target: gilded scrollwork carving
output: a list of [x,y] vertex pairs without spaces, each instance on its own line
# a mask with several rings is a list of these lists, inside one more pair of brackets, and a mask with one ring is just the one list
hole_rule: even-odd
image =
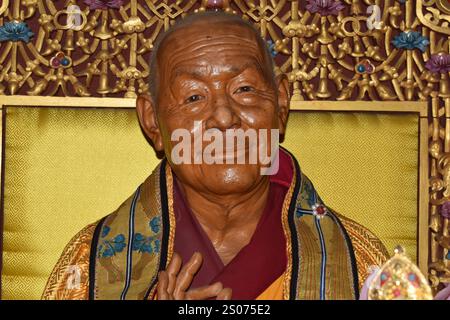
[[151,71],[148,62],[157,35],[187,13],[209,10],[223,10],[240,16],[254,23],[263,38],[269,41],[277,63],[277,72],[285,73],[291,82],[294,100],[347,100],[406,101],[421,100],[429,102],[430,140],[430,246],[430,279],[436,288],[441,282],[449,282],[448,215],[444,205],[450,200],[450,51],[450,2],[446,0],[219,0],[56,0],[0,0],[0,94],[132,97],[148,89],[147,78]]
[[450,2],[447,0],[417,0],[416,10],[417,16],[422,24],[434,31],[450,35],[450,30],[449,26],[450,22]]

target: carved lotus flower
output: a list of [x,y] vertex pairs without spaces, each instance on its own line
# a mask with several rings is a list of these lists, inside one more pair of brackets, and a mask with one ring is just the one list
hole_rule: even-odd
[[339,11],[340,11],[346,7],[339,1],[337,0],[307,0],[306,9],[312,13],[318,13],[323,16],[332,15],[337,15]]
[[450,201],[448,201],[444,203],[441,208],[440,212],[443,217],[447,219],[450,219]]
[[0,28],[0,41],[14,41],[12,42],[22,41],[28,43],[30,39],[34,34],[27,25],[26,23],[22,22],[17,22],[13,21],[11,22],[7,22],[2,26]]
[[84,0],[84,3],[89,6],[91,10],[101,9],[102,10],[110,8],[112,9],[116,9],[120,8],[123,4],[123,0]]
[[445,73],[450,72],[450,55],[448,54],[443,53],[440,53],[432,55],[425,65],[428,70],[435,73]]
[[393,44],[396,48],[403,49],[411,50],[415,49],[419,49],[423,52],[425,52],[426,48],[430,43],[428,39],[420,34],[419,32],[411,31],[405,31],[407,32],[403,32],[395,37],[392,41]]

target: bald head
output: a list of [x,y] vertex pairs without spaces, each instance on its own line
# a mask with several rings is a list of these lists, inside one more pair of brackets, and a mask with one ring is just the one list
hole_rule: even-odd
[[215,28],[221,27],[230,37],[235,36],[242,37],[242,42],[254,42],[263,61],[261,65],[264,73],[272,82],[274,81],[273,62],[269,49],[265,41],[251,23],[246,21],[235,15],[226,13],[222,11],[216,12],[212,11],[207,12],[192,14],[178,21],[166,31],[161,33],[156,40],[150,60],[150,71],[149,84],[151,96],[156,100],[159,91],[160,73],[163,69],[160,65],[161,57],[167,54],[167,49],[187,41],[186,35],[192,34],[187,38],[192,39],[192,35],[199,39],[203,37],[209,39],[213,37]]

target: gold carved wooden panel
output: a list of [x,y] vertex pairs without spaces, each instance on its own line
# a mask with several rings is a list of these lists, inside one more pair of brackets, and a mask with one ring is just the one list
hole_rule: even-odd
[[429,222],[429,277],[434,287],[450,281],[450,239],[449,230],[450,208],[450,54],[450,2],[446,0],[182,0],[173,1],[153,0],[0,0],[0,95],[107,97],[122,97],[133,98],[148,89],[149,59],[157,35],[187,13],[211,9],[224,10],[238,15],[254,23],[271,48],[277,64],[277,72],[285,73],[291,82],[294,101],[310,100],[427,101],[429,106]]

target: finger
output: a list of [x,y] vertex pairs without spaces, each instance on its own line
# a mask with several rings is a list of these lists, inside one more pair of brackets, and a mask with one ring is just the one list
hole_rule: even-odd
[[368,300],[368,296],[369,288],[373,280],[377,275],[380,268],[377,266],[370,266],[368,271],[370,272],[369,276],[367,278],[364,283],[362,288],[360,292],[359,300]]
[[216,300],[231,300],[232,294],[232,289],[230,288],[225,288],[221,290],[217,296]]
[[182,258],[176,253],[175,252],[166,270],[167,271],[168,279],[168,286],[167,291],[169,295],[173,295],[173,293],[176,283],[177,280],[177,276],[181,268],[182,262]]
[[223,287],[223,285],[219,282],[217,282],[211,285],[198,288],[192,289],[187,292],[186,293],[186,300],[204,300],[215,297],[222,291]]
[[202,255],[196,251],[186,265],[183,266],[177,278],[177,281],[173,295],[176,300],[180,300],[183,299],[184,293],[189,287],[195,274],[197,273],[202,263]]
[[437,300],[450,300],[450,285],[449,285],[445,287],[445,288],[438,292],[434,299]]
[[168,279],[167,274],[165,271],[161,271],[158,275],[157,294],[158,301],[159,300],[170,300],[170,297],[167,291],[168,283]]

